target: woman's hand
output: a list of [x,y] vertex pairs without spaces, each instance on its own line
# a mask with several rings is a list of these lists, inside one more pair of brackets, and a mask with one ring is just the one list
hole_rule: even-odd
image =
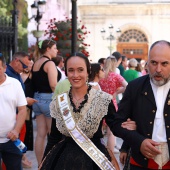
[[137,126],[135,121],[133,121],[129,118],[128,117],[127,121],[122,123],[121,127],[125,128],[129,130],[136,130]]
[[115,98],[116,100],[117,93],[116,92],[112,95],[114,100]]
[[30,107],[32,105],[36,102],[39,102],[33,98],[27,97],[26,96],[27,103]]

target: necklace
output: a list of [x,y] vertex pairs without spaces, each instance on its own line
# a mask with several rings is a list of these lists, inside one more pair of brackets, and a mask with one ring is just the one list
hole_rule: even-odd
[[78,101],[81,100],[83,97],[84,99],[84,96],[82,97],[78,99],[77,99],[74,97],[72,98],[76,100],[75,103],[76,106],[78,107],[79,106],[81,102]]
[[81,103],[80,101],[79,105],[77,109],[76,106],[73,101],[72,92],[71,94],[72,88],[73,87],[70,87],[69,96],[71,104],[73,107],[73,112],[78,113],[76,112],[80,112],[86,102],[87,102],[88,98],[89,91],[90,91],[92,86],[90,85],[89,84],[87,91],[87,93],[84,97],[84,99]]

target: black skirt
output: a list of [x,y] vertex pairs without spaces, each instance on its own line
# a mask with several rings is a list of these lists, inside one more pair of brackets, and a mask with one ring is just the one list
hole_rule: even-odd
[[[72,138],[67,138],[65,139],[54,146],[47,155],[43,161],[42,166],[40,169],[41,170],[100,170],[100,169],[91,159],[75,142]],[[110,157],[107,151],[107,150],[103,144],[101,144],[100,139],[96,139],[91,141],[93,141],[93,142],[99,150],[105,154],[108,158],[110,161]]]

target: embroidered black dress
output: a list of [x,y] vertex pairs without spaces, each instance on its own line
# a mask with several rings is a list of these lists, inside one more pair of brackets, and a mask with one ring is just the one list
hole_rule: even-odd
[[[66,128],[61,115],[56,97],[51,103],[50,107],[52,119],[51,133],[49,137],[44,156],[45,159],[42,165],[41,170],[101,170],[91,159],[77,144],[70,136]],[[115,113],[115,109],[113,104],[111,101],[112,96],[104,92],[98,91],[94,89],[90,89],[87,97],[81,106],[78,113],[71,99],[71,96],[69,96],[70,101],[69,102],[69,106],[73,113],[73,117],[75,121],[83,132],[96,146],[101,152],[105,154],[110,161],[110,157],[105,146],[101,142],[101,138],[103,137],[102,130],[102,121],[104,118],[107,119],[113,114]]]

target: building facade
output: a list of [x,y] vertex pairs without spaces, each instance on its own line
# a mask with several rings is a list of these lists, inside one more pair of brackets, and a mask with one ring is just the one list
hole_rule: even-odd
[[[98,59],[102,57],[108,57],[111,53],[115,51],[119,51],[123,55],[127,56],[129,58],[134,58],[143,59],[147,60],[148,50],[151,44],[156,41],[162,39],[170,41],[170,0],[120,0],[78,0],[78,12],[81,19],[91,33],[87,36],[87,41],[91,46],[87,49],[90,53],[90,58],[93,62],[97,62]],[[111,23],[114,27],[113,29],[109,29]],[[104,35],[100,31],[105,29]],[[119,28],[122,31],[117,34]]]

